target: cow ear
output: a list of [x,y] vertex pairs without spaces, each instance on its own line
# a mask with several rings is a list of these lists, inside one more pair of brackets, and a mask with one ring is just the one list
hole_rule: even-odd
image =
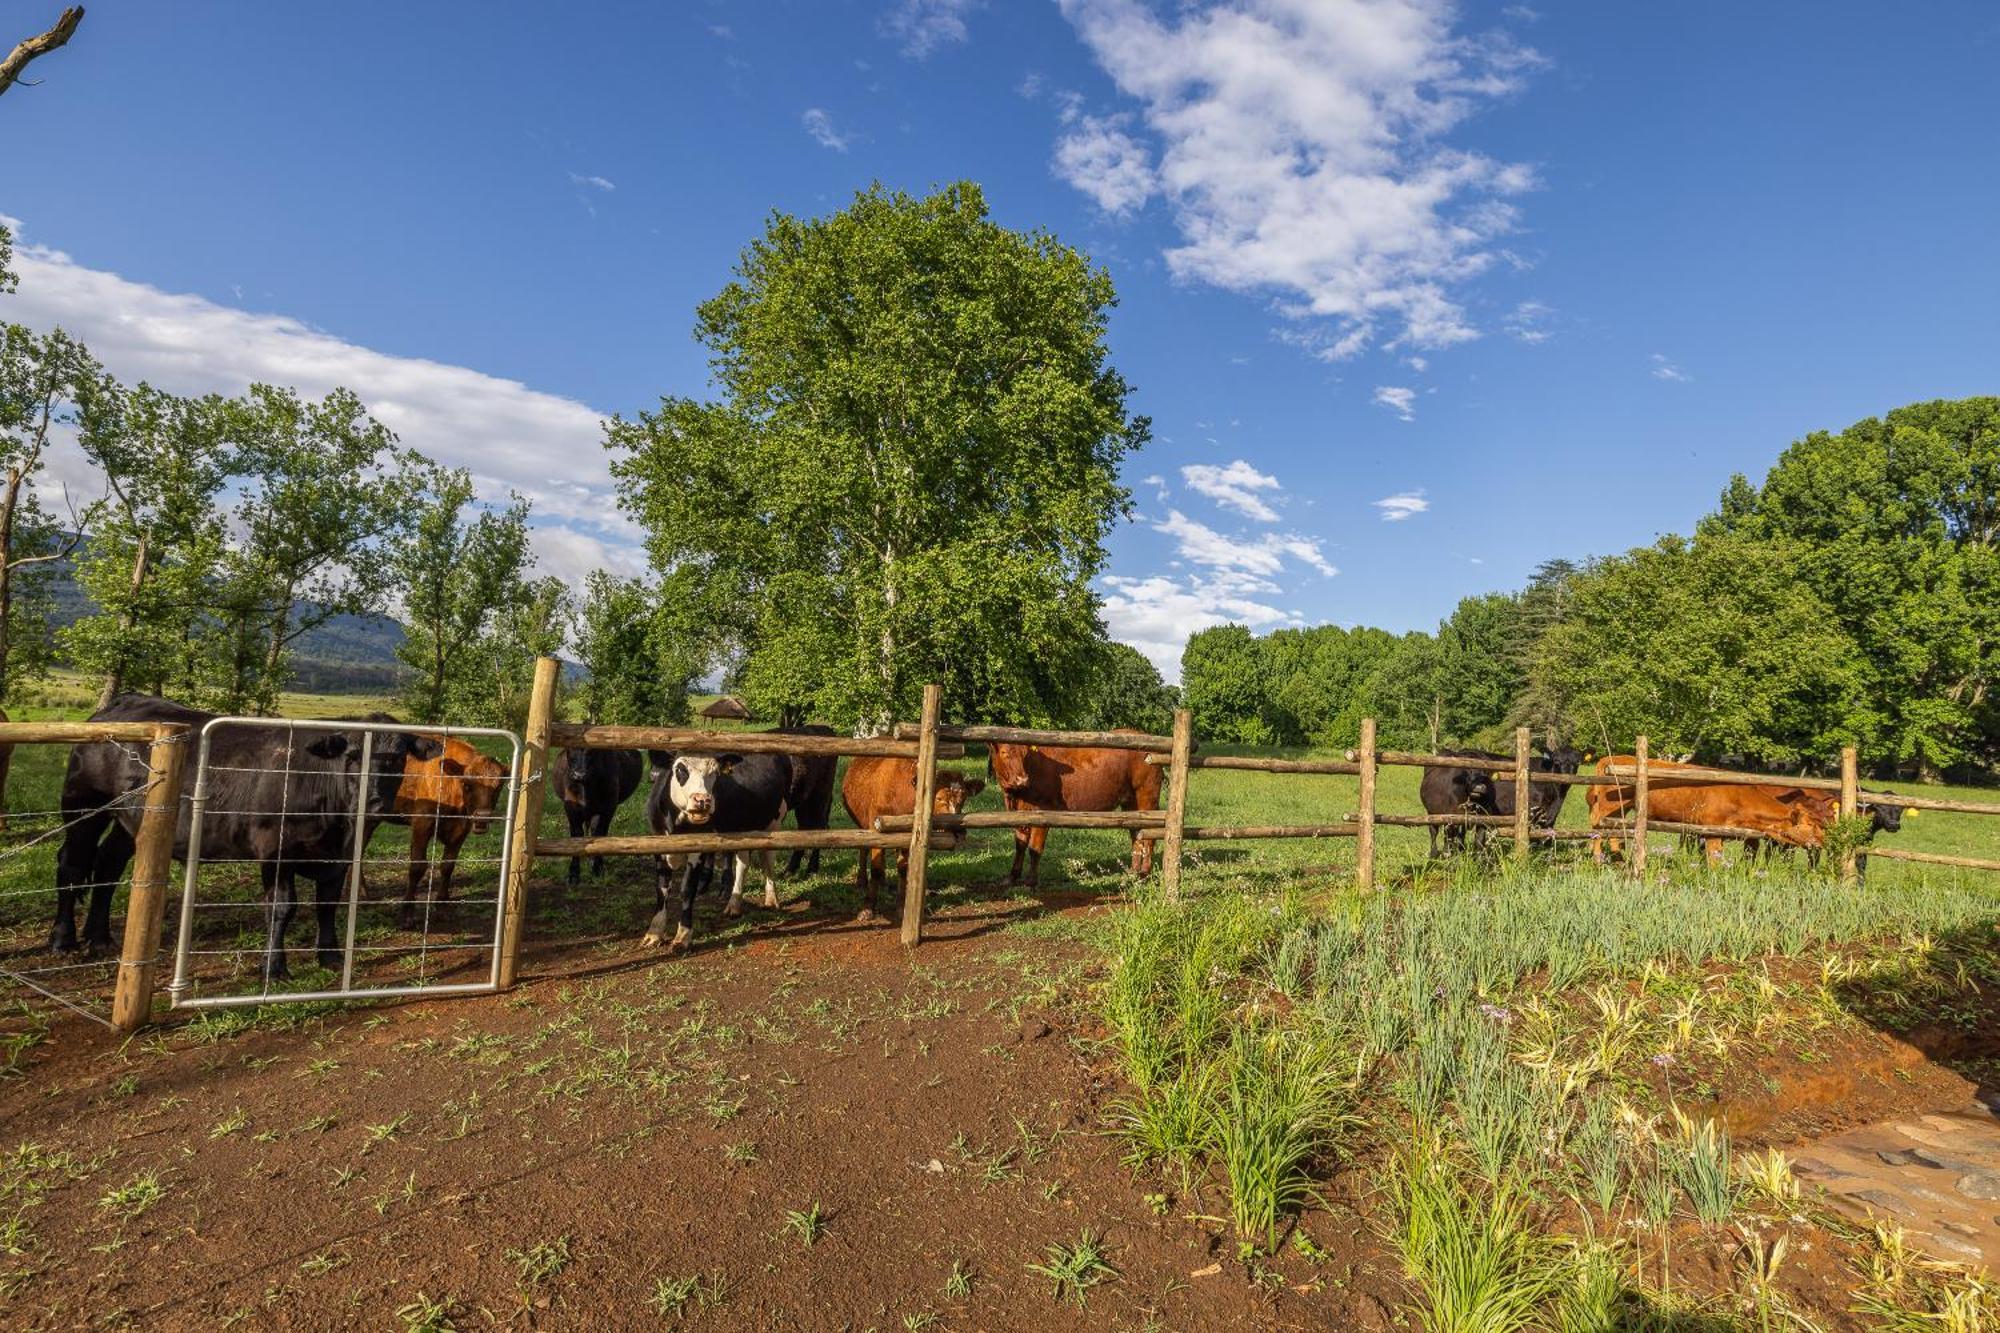
[[320,758],[329,760],[338,758],[348,750],[348,738],[344,733],[334,732],[320,735],[305,745],[306,752]]
[[420,760],[427,761],[438,757],[444,753],[445,746],[437,739],[432,737],[417,735],[408,738],[408,754]]
[[726,774],[732,771],[734,767],[742,762],[743,755],[730,753],[718,756],[718,764],[720,771]]

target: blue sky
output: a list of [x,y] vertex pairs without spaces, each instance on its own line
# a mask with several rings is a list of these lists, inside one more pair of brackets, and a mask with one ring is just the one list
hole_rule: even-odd
[[[1733,470],[1758,475],[1790,440],[1920,399],[1995,392],[2000,353],[1999,9],[1990,4],[1444,4],[1421,0],[781,0],[650,5],[245,5],[96,0],[76,39],[0,102],[1,212],[20,222],[22,285],[0,316],[76,329],[116,372],[182,389],[239,389],[251,378],[355,387],[409,443],[474,472],[488,496],[518,488],[536,501],[543,567],[573,577],[594,563],[637,570],[633,533],[615,515],[594,422],[706,383],[691,317],[771,210],[826,212],[874,180],[917,192],[962,176],[981,182],[1001,222],[1048,228],[1110,268],[1121,296],[1112,349],[1157,437],[1127,471],[1142,516],[1112,536],[1107,619],[1171,671],[1185,633],[1221,619],[1428,628],[1465,594],[1517,586],[1539,560],[1614,552],[1693,525]],[[7,4],[8,43],[53,17],[57,5]]]

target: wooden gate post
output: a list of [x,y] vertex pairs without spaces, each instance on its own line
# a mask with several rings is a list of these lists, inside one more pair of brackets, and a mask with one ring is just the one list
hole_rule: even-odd
[[920,943],[936,790],[937,732],[941,702],[941,687],[933,682],[924,686],[916,760],[916,787],[908,863],[905,873],[903,916],[899,938],[906,947]]
[[1363,892],[1373,891],[1375,877],[1374,846],[1376,787],[1376,721],[1372,716],[1361,719],[1357,756],[1359,767],[1359,788],[1356,842],[1357,868],[1357,888]]
[[[1850,745],[1842,747],[1838,811],[1843,820],[1851,818],[1858,813],[1858,748]],[[1839,872],[1842,883],[1854,883],[1858,877],[1858,861],[1857,848],[1850,843],[1844,847]]]
[[1166,823],[1160,849],[1163,858],[1162,885],[1168,901],[1177,901],[1180,894],[1186,802],[1192,751],[1191,714],[1187,709],[1177,709],[1173,716],[1172,745],[1167,780]]
[[193,734],[184,724],[157,727],[150,747],[148,780],[135,848],[120,962],[111,1013],[116,1028],[129,1034],[149,1021],[178,816],[183,773]]
[[1529,776],[1531,756],[1531,740],[1529,727],[1517,727],[1515,738],[1515,752],[1514,797],[1515,805],[1513,834],[1515,859],[1524,861],[1528,858],[1530,849],[1531,825],[1529,814],[1531,795]]
[[510,833],[499,977],[500,989],[511,989],[515,983],[520,946],[545,799],[549,739],[554,718],[561,663],[556,657],[544,656],[537,659],[525,728]]
[[1649,743],[1647,735],[1640,735],[1635,738],[1635,766],[1633,820],[1631,849],[1628,861],[1632,875],[1636,878],[1642,878],[1646,870],[1647,852],[1646,840],[1649,809]]

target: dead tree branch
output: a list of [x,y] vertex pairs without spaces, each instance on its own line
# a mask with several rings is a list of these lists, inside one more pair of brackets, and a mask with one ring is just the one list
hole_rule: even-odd
[[84,15],[83,6],[73,6],[65,9],[54,25],[46,32],[18,43],[0,64],[0,94],[4,94],[16,81],[32,61],[65,45],[77,29]]

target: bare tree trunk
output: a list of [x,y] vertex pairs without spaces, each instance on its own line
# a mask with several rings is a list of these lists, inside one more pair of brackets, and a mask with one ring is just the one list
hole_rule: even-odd
[[4,94],[16,81],[32,61],[65,45],[74,33],[84,16],[84,10],[80,5],[65,9],[52,27],[42,34],[25,39],[16,45],[5,59],[0,61],[0,94]]
[[8,668],[11,652],[13,577],[13,533],[21,488],[26,474],[22,468],[9,470],[4,498],[0,498],[0,704],[5,704],[8,693]]
[[[121,639],[134,628],[136,618],[134,608],[144,586],[148,572],[149,546],[147,534],[140,535],[128,588],[128,603],[119,616],[118,629]],[[101,710],[109,705],[114,697],[124,688],[124,666],[122,655],[112,659],[100,689],[97,707]]]

